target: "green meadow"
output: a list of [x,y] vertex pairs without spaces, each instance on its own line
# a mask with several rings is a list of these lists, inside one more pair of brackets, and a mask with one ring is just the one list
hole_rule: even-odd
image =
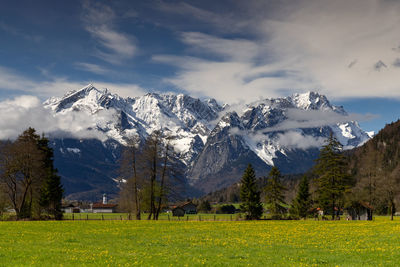
[[127,220],[35,221],[0,222],[0,266],[132,266],[198,266],[202,265],[211,266],[398,266],[400,258],[400,222],[378,217],[374,222],[362,221],[231,221],[131,221]]
[[[188,214],[182,217],[176,217],[166,213],[161,213],[158,220],[181,221],[234,221],[243,219],[241,214],[212,214],[210,213]],[[126,213],[74,213],[65,213],[63,217],[64,220],[130,220],[135,218],[135,215],[133,214],[130,215]],[[141,215],[143,219],[147,219],[148,214],[144,213]]]

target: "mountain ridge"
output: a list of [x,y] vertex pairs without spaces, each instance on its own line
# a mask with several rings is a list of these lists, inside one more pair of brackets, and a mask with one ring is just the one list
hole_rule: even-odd
[[[323,141],[332,132],[348,149],[358,146],[370,138],[355,121],[344,121],[349,118],[344,108],[332,105],[326,97],[315,92],[297,94],[287,97],[254,101],[242,107],[230,106],[226,104],[221,105],[214,99],[201,100],[184,94],[166,94],[148,93],[143,96],[123,98],[104,89],[100,90],[91,84],[77,91],[71,91],[59,98],[50,98],[44,102],[44,107],[56,116],[60,114],[86,118],[93,117],[97,118],[82,126],[86,131],[101,134],[104,139],[102,143],[110,150],[118,150],[124,145],[128,137],[134,135],[144,138],[153,131],[162,129],[172,136],[172,142],[186,169],[185,173],[188,184],[205,192],[226,186],[239,179],[243,168],[248,163],[253,163],[259,173],[268,171],[271,166],[276,165],[286,173],[302,172],[311,165]],[[117,167],[118,152],[116,151],[114,159],[106,158]],[[64,147],[62,151],[74,151],[74,147]],[[300,160],[307,164],[299,165]],[[60,151],[59,145],[54,148]],[[111,140],[105,145],[105,140]]]

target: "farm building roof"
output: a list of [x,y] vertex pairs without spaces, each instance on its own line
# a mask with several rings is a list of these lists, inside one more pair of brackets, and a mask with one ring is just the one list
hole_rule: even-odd
[[93,209],[98,208],[113,208],[117,206],[117,204],[108,204],[98,203],[94,203],[92,207]]

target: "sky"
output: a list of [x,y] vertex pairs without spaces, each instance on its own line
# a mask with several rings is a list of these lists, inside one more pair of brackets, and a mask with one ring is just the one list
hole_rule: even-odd
[[263,1],[253,0],[241,1],[229,0],[211,1],[207,0],[187,1],[162,0],[152,1],[80,1],[25,0],[12,1],[4,0],[0,9],[0,104],[33,97],[42,101],[52,96],[61,96],[72,89],[76,90],[92,82],[97,88],[105,88],[124,97],[141,95],[147,92],[165,92],[184,93],[203,98],[214,98],[223,103],[239,103],[274,97],[282,97],[308,91],[315,91],[325,95],[334,105],[343,105],[346,111],[360,115],[360,126],[367,131],[377,131],[400,116],[400,1],[392,0],[267,0]]

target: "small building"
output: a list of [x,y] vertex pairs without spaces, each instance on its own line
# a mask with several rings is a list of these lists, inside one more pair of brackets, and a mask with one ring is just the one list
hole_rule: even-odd
[[68,204],[70,205],[65,205],[64,207],[64,204],[61,208],[61,211],[64,213],[73,213],[73,211],[74,205],[72,204]]
[[77,205],[75,205],[71,203],[71,204],[64,206],[61,207],[62,212],[65,213],[80,213],[80,207]]
[[188,202],[187,202],[181,205],[180,207],[184,209],[186,215],[187,214],[197,214],[197,206],[190,201]]
[[351,207],[347,208],[347,212],[349,216],[348,219],[355,220],[372,220],[372,214],[373,208],[369,203],[365,202],[355,202]]
[[95,213],[114,213],[116,212],[117,204],[108,204],[98,203],[94,203],[92,207],[92,212]]
[[[173,206],[172,209],[173,216],[182,216],[185,214],[197,214],[197,206],[190,201],[188,202],[186,202],[180,205]],[[182,214],[183,212],[183,215],[174,215],[177,214]]]
[[172,214],[173,216],[182,217],[185,215],[185,210],[183,208],[179,207],[176,207],[172,209]]
[[92,206],[92,212],[95,213],[114,213],[116,212],[117,204],[108,204],[108,202],[106,194],[103,194],[103,199],[102,203],[94,203]]
[[94,204],[90,203],[84,202],[86,203],[80,203],[80,212],[83,213],[92,213],[92,205]]

